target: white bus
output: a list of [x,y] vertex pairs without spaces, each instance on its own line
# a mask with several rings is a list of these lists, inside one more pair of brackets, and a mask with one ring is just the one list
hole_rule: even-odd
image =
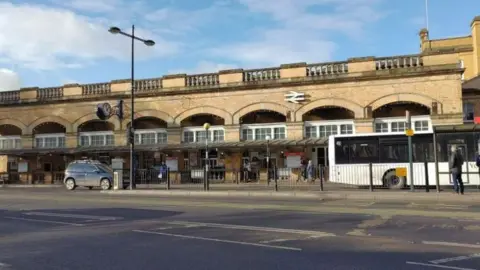
[[[392,189],[401,189],[411,185],[408,158],[408,137],[402,133],[369,133],[371,134],[335,135],[329,137],[329,182],[355,186],[369,186],[371,173],[374,186],[380,186]],[[446,137],[436,141],[437,147],[434,147],[434,134],[430,132],[423,132],[412,136],[413,162],[413,186],[426,186],[426,173],[428,173],[429,186],[446,186],[452,184],[448,166],[448,160],[450,156],[450,147],[455,144],[465,157],[465,162],[463,166],[463,178],[465,186],[480,186],[479,170],[476,165],[476,156],[479,140],[472,134],[469,140],[458,138],[462,135]],[[396,177],[396,168],[407,168],[406,177]],[[425,170],[425,160],[427,164],[427,170]],[[435,150],[437,154],[437,159],[435,159]]]

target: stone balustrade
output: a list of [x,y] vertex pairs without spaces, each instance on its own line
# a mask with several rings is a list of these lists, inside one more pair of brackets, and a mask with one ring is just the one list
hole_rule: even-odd
[[400,56],[381,58],[377,58],[375,62],[376,70],[395,69],[403,68],[418,67],[423,66],[423,61],[422,56],[416,55],[409,55],[407,56]]
[[[409,72],[410,68],[417,68],[411,72],[419,72],[418,68],[422,68],[428,66],[444,66],[451,63],[455,60],[447,59],[441,54],[430,54],[426,55],[409,55],[378,58],[372,57],[351,58],[346,61],[311,64],[304,63],[284,64],[278,67],[247,70],[240,69],[224,70],[214,73],[190,75],[184,74],[176,74],[155,78],[135,80],[135,93],[159,93],[163,91],[184,90],[197,87],[205,88],[214,87],[228,87],[232,85],[248,85],[253,83],[298,80],[313,78],[317,80],[329,80],[333,78],[356,77],[368,74],[370,76],[376,72],[380,73],[386,70],[403,69]],[[0,92],[0,104],[6,104],[17,103],[25,101],[32,102],[36,100],[47,101],[65,98],[103,96],[122,94],[129,94],[131,87],[130,79],[116,80],[108,83],[80,84],[71,84],[60,87],[36,88],[29,88],[13,91]]]
[[219,78],[219,74],[217,73],[213,73],[209,74],[204,74],[196,75],[186,76],[186,85],[187,87],[208,86],[218,85],[220,83]]
[[330,63],[327,63],[311,64],[307,66],[306,75],[306,76],[311,77],[326,76],[333,75],[344,74],[348,73],[348,62],[334,62]]
[[41,88],[37,89],[37,99],[40,100],[45,100],[58,99],[63,97],[63,87],[50,87],[48,88]]
[[138,93],[145,92],[152,92],[160,90],[162,87],[162,80],[157,78],[155,79],[148,79],[136,80],[135,83],[135,92],[140,92]]
[[0,103],[10,103],[15,102],[20,100],[20,91],[18,90],[16,91],[10,91],[0,92]]
[[111,91],[111,87],[110,83],[97,83],[95,84],[88,84],[82,85],[82,95],[86,96],[95,95],[102,95],[109,94]]
[[243,81],[246,82],[264,81],[281,79],[280,78],[280,68],[269,68],[265,69],[261,69],[249,70],[243,72]]

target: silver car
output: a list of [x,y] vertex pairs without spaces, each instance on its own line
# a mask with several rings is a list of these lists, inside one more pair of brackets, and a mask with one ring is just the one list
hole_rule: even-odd
[[66,169],[65,172],[64,182],[65,186],[68,190],[74,190],[77,186],[86,187],[90,189],[94,187],[101,187],[102,190],[107,190],[112,187],[113,179],[113,170],[109,167],[96,160],[78,160],[70,163]]

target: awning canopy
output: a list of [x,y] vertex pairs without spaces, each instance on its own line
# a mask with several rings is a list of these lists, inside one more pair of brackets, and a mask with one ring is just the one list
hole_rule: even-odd
[[[124,153],[129,152],[129,145],[123,146],[108,146],[88,147],[66,148],[43,149],[39,148],[27,149],[20,149],[0,150],[0,155],[37,155],[60,154],[92,153],[103,153],[107,152],[112,153]],[[174,150],[182,150],[205,149],[205,143],[181,143],[179,144],[149,145],[135,145],[135,151],[151,151]],[[326,138],[311,138],[313,139],[291,140],[271,140],[267,142],[271,148],[279,147],[311,146],[318,145],[323,145],[327,143],[328,139]],[[227,149],[232,149],[262,147],[266,147],[267,141],[241,141],[239,142],[210,142],[208,145],[209,148]]]
[[464,124],[460,125],[455,125],[435,126],[434,128],[434,132],[437,133],[445,133],[464,132],[479,132],[480,130],[480,125],[476,124]]
[[[320,138],[318,139],[313,139],[291,140],[272,140],[268,141],[269,146],[272,147],[285,147],[304,146],[319,145],[323,145],[327,142],[328,138]],[[239,141],[241,142],[210,142],[208,145],[209,148],[228,149],[244,148],[255,147],[266,147],[267,141]],[[197,149],[201,149],[205,148],[205,143],[181,143],[183,144],[167,145],[162,149],[169,150],[178,150]]]
[[467,81],[462,84],[462,90],[480,90],[480,76],[477,76]]

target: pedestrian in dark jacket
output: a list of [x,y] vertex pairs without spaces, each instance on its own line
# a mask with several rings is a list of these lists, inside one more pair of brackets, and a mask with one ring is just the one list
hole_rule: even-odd
[[458,194],[464,194],[464,186],[462,178],[462,168],[464,161],[464,159],[462,155],[456,146],[452,146],[451,149],[451,154],[449,162],[449,166],[452,177],[455,192]]

